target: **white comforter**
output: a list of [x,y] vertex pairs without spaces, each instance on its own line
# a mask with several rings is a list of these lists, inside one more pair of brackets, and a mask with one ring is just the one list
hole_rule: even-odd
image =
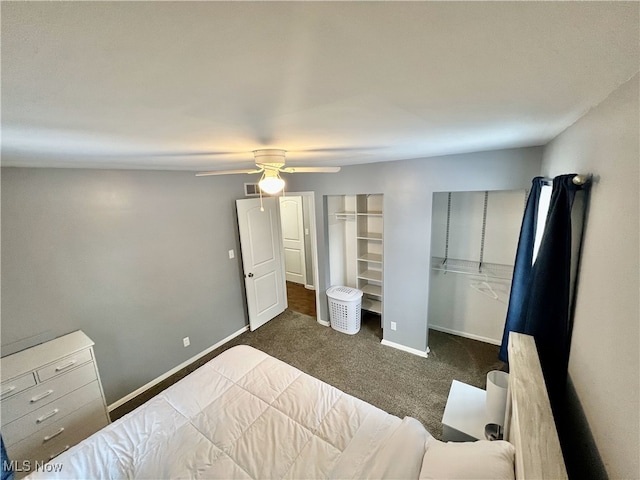
[[273,479],[280,478],[418,478],[429,434],[419,422],[408,417],[403,420],[342,392],[262,352],[247,346],[237,346],[223,353],[128,415],[110,425],[52,461],[63,467],[59,473],[33,473],[30,478],[147,478],[152,479],[175,478]]

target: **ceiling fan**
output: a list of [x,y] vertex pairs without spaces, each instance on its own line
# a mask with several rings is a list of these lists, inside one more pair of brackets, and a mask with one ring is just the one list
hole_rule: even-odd
[[201,172],[197,173],[196,176],[229,175],[227,174],[253,174],[262,173],[262,177],[258,183],[261,190],[269,194],[274,194],[280,192],[284,187],[285,181],[280,177],[280,173],[334,173],[340,171],[340,167],[285,167],[285,158],[286,150],[278,149],[259,149],[253,151],[256,167],[255,169],[226,170]]

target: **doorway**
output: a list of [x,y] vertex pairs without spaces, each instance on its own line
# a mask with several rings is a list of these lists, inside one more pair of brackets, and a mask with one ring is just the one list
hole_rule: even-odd
[[315,207],[313,191],[288,194],[279,198],[285,271],[288,308],[293,311],[317,318],[317,307],[318,298],[316,286],[317,282],[317,254],[315,246]]

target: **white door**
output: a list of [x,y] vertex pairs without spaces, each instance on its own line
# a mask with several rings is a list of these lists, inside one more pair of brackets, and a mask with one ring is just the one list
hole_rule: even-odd
[[306,285],[306,269],[305,240],[303,220],[302,196],[287,196],[285,197],[279,197],[280,201],[280,207],[285,264],[285,272],[286,280],[296,283]]
[[246,199],[236,200],[242,256],[249,316],[250,330],[255,330],[285,310],[288,306],[284,278],[284,265],[282,253],[282,243],[279,211],[277,199],[273,197],[263,198],[264,211],[261,211],[260,199]]

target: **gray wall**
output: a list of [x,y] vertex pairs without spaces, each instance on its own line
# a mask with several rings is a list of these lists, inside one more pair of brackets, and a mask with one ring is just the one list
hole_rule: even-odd
[[597,452],[586,456],[591,434],[609,478],[637,478],[640,472],[639,451],[640,360],[639,293],[639,160],[639,79],[637,75],[545,147],[542,173],[548,176],[574,172],[592,172],[597,176],[592,188],[583,241],[583,249],[578,277],[574,324],[569,367],[573,405],[573,444],[569,446],[569,452],[578,452],[576,478],[597,478],[600,474]]
[[[43,332],[54,337],[81,328],[96,342],[96,354],[109,404],[247,325],[239,258],[228,260],[228,249],[239,250],[233,200],[242,197],[244,177],[197,178],[186,172],[3,168],[2,179],[2,344],[6,345]],[[427,303],[429,276],[432,194],[437,191],[500,190],[527,187],[540,170],[541,148],[528,148],[347,167],[340,174],[289,175],[288,191],[315,191],[322,318],[328,319],[325,291],[328,277],[324,232],[323,195],[383,192],[385,205],[385,323],[396,320],[398,331],[384,330],[386,340],[423,351],[427,348]],[[192,347],[182,348],[182,337],[190,335]]]
[[[1,330],[2,344],[7,345],[33,335],[58,336],[80,328],[96,342],[95,351],[108,403],[113,402],[240,329],[246,325],[234,200],[243,196],[243,179],[239,176],[199,178],[187,172],[71,170],[66,169],[2,168],[2,319]],[[184,349],[181,339],[190,336],[191,346]],[[231,248],[238,254],[233,261],[227,257]]]
[[[384,193],[384,340],[422,351],[426,351],[428,339],[427,309],[429,285],[432,196],[435,191],[503,190],[528,188],[533,177],[540,173],[541,148],[528,148],[485,152],[346,167],[338,174],[311,174],[290,176],[289,191],[315,191],[318,250],[319,289],[322,293],[320,318],[328,320],[326,292],[329,280],[325,228],[325,214],[320,206],[324,205],[323,196],[328,195],[371,193]],[[397,331],[392,331],[389,327],[390,320],[397,322]]]

